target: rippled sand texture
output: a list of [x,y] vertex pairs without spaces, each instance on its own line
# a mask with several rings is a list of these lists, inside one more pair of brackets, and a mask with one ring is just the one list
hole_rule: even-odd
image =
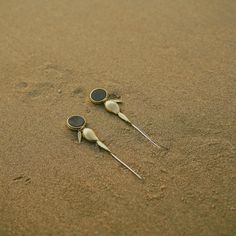
[[[46,1],[26,0],[0,0],[0,176],[0,236],[25,236],[124,235],[197,236],[236,235],[236,229],[236,81],[236,1],[202,0],[131,0],[127,1],[93,0],[89,1],[75,0]],[[121,109],[136,125],[144,130],[155,140],[169,147],[170,151],[160,151],[129,126],[102,108],[89,102],[88,93],[95,87],[104,87],[115,97],[122,97]],[[91,127],[113,152],[145,178],[142,182],[117,163],[106,153],[94,145],[84,141],[79,146],[75,134],[64,125],[67,117],[73,114],[83,114]]]

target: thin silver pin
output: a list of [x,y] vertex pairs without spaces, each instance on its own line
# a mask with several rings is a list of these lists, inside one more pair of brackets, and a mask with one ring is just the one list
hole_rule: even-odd
[[159,148],[163,148],[163,147],[154,142],[148,135],[141,130],[135,125],[132,123],[131,122],[132,127],[133,127],[145,137],[154,145]]
[[112,156],[114,158],[120,163],[128,169],[135,175],[140,179],[142,179],[142,177],[138,174],[131,168],[117,157],[116,155],[110,152],[110,153]]
[[154,145],[160,149],[163,148],[167,150],[169,149],[159,144],[158,144],[151,139],[146,133],[141,130],[129,120],[127,116],[122,113],[118,104],[122,102],[120,99],[112,99],[108,100],[108,94],[106,90],[102,88],[98,88],[91,91],[90,96],[91,101],[96,104],[104,103],[104,105],[107,111],[115,114],[119,116],[119,118],[128,123],[146,138]]
[[130,171],[137,177],[140,179],[142,179],[142,177],[138,174],[130,167],[121,160],[113,153],[111,151],[104,143],[100,141],[93,130],[85,127],[86,123],[85,119],[81,116],[72,116],[67,119],[67,124],[70,129],[74,130],[78,130],[78,140],[80,144],[83,136],[86,140],[87,140],[91,142],[96,142],[99,147],[106,151],[117,161],[125,167]]

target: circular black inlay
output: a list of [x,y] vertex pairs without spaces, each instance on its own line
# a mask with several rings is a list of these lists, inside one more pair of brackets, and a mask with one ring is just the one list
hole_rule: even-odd
[[96,89],[92,91],[90,95],[91,99],[94,101],[98,102],[102,101],[107,97],[107,93],[106,90],[102,89]]
[[68,123],[72,128],[78,128],[78,129],[82,127],[83,127],[83,126],[85,123],[85,119],[81,116],[71,116],[70,118],[69,116]]

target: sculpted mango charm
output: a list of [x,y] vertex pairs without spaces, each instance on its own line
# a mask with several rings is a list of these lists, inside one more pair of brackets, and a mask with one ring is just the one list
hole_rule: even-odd
[[95,104],[99,104],[104,103],[104,105],[107,111],[113,113],[117,115],[124,121],[128,123],[144,136],[146,138],[154,145],[159,148],[162,148],[167,149],[167,148],[154,142],[147,134],[142,131],[128,119],[126,115],[123,114],[120,110],[119,104],[117,104],[122,102],[122,101],[118,99],[108,99],[108,94],[106,90],[102,88],[97,88],[93,90],[92,90],[90,94],[90,100]]
[[75,115],[77,116],[70,116],[67,120],[67,126],[72,130],[78,130],[78,140],[80,144],[83,138],[91,142],[96,142],[98,146],[106,151],[116,160],[124,166],[129,170],[136,176],[140,179],[142,179],[140,175],[138,174],[126,164],[122,161],[113,153],[111,151],[104,143],[100,141],[93,130],[89,128],[86,128],[86,123],[85,119],[81,116]]

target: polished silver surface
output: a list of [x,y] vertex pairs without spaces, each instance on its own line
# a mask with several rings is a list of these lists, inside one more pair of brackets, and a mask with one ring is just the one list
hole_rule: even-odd
[[[159,148],[160,149],[162,148],[167,150],[169,148],[163,147],[165,146],[160,145],[155,142],[144,132],[130,121],[126,115],[122,113],[120,107],[118,103],[119,103],[123,102],[119,99],[109,99],[105,98],[107,99],[103,101],[104,103],[105,109],[109,112],[114,114],[118,116],[119,118],[128,123],[134,128],[147,139],[155,146]],[[90,94],[90,98],[93,103],[97,104],[97,102],[94,102],[91,97],[92,92],[97,90],[99,89],[94,89]],[[106,91],[105,88],[104,91]]]
[[[99,140],[99,139],[95,133],[91,128],[86,128],[84,123],[84,125],[82,129],[78,128],[78,140],[80,144],[82,140],[82,137],[88,141],[92,142],[96,142],[99,147],[106,151],[115,159],[121,164],[127,168],[130,171],[137,177],[140,179],[142,179],[140,175],[139,175],[130,167],[121,160],[113,153],[111,151],[103,142]],[[68,123],[69,117],[67,120],[67,124],[70,129],[75,130],[75,127],[71,128],[71,127]]]

